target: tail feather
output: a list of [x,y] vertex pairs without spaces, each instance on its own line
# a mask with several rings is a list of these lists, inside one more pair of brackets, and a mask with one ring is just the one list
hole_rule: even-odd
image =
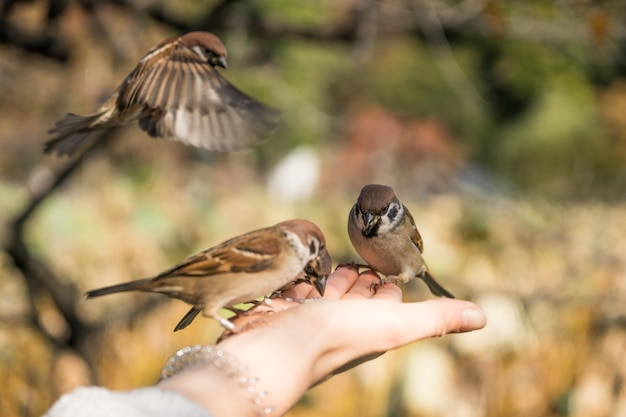
[[202,310],[201,308],[193,307],[185,314],[185,315],[176,326],[174,330],[174,332],[181,330],[187,327],[195,318]]
[[47,132],[56,136],[44,144],[44,152],[48,153],[55,152],[59,155],[66,155],[70,156],[80,149],[89,138],[94,131],[93,126],[96,121],[102,116],[102,112],[87,116],[80,116],[75,114],[69,113],[62,119],[56,122],[55,127]]
[[151,287],[149,284],[152,282],[152,278],[147,278],[138,280],[92,290],[85,293],[87,298],[92,298],[110,294],[114,293],[130,291],[149,291]]
[[455,298],[455,296],[443,287],[434,277],[431,273],[427,270],[422,278],[427,285],[432,294],[440,297]]

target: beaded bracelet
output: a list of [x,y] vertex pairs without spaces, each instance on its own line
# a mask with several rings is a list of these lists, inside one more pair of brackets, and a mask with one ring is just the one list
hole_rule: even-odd
[[227,376],[235,378],[238,384],[247,391],[250,396],[250,400],[258,410],[258,416],[268,416],[273,412],[273,407],[264,405],[263,403],[267,395],[267,391],[257,388],[258,378],[249,376],[249,371],[247,367],[241,364],[234,358],[223,351],[212,346],[199,345],[185,347],[179,350],[167,360],[166,364],[161,372],[161,380],[165,380],[191,366],[199,364],[205,364],[210,365],[224,372]]

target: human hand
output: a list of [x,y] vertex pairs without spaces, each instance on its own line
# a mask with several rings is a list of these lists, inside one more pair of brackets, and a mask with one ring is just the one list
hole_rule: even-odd
[[[401,289],[394,284],[385,284],[374,293],[370,290],[372,282],[379,279],[372,271],[361,273],[349,268],[340,268],[328,279],[324,298],[311,300],[317,294],[310,285],[299,285],[285,292],[283,296],[312,301],[296,302],[278,298],[256,307],[250,312],[234,319],[235,327],[242,330],[234,337],[228,337],[218,344],[219,348],[246,365],[251,375],[258,377],[260,386],[268,393],[264,401],[273,407],[273,415],[282,415],[300,398],[309,387],[359,360],[427,338],[451,333],[478,330],[486,325],[486,317],[479,307],[468,301],[449,299],[435,299],[414,303],[402,303]],[[195,401],[218,417],[230,415],[253,416],[259,411],[249,402],[241,400],[245,393],[236,384],[205,365],[196,365],[161,383],[161,388],[176,390]],[[226,390],[222,396],[218,390]]]

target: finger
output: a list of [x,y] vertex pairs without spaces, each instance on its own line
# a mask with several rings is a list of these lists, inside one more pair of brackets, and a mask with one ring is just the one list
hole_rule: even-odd
[[[317,358],[314,374],[318,376],[315,381],[319,380],[357,358],[369,359],[371,354],[395,349],[425,338],[441,336],[448,333],[463,332],[480,329],[486,325],[486,317],[480,307],[468,301],[452,299],[437,299],[414,303],[402,303],[395,301],[367,299],[351,299],[304,305],[302,309],[310,309],[309,314],[320,322],[315,325],[310,325],[311,328],[322,328],[326,325],[329,336],[324,339],[332,344],[332,348],[326,347],[327,354]],[[328,316],[338,318],[335,320],[327,320]]]
[[266,299],[243,312],[229,319],[235,326],[235,330],[225,330],[217,341],[222,341],[236,334],[240,334],[267,324],[271,321],[274,314],[300,305],[301,303],[282,298],[266,298]]
[[[334,331],[333,341],[344,349],[345,356],[339,363],[374,352],[382,352],[400,347],[425,338],[442,336],[448,333],[455,333],[476,330],[486,326],[486,316],[480,307],[468,301],[451,299],[437,299],[413,303],[404,303],[387,301],[359,300],[344,300],[337,305],[343,312],[332,313],[333,316],[341,316],[343,320]],[[338,355],[342,349],[337,349]],[[319,308],[324,306],[311,306]],[[358,344],[353,343],[358,340]]]
[[377,293],[377,285],[380,289],[380,279],[378,275],[372,271],[368,270],[360,274],[352,285],[343,297],[341,297],[342,299],[367,298],[371,298]]
[[282,292],[281,294],[283,298],[302,299],[313,297],[320,297],[319,293],[315,290],[313,286],[306,282],[302,282],[287,290]]
[[[381,346],[386,350],[429,337],[436,337],[451,333],[463,332],[480,329],[486,325],[486,316],[480,307],[468,301],[442,298],[413,303],[403,303],[383,301],[370,305],[365,314],[358,318],[352,316],[355,322],[351,325],[344,324],[344,328],[351,328],[358,332],[365,331],[363,322],[367,323],[367,333],[379,335],[380,340],[387,340],[388,346]],[[359,309],[365,311],[364,307],[355,306]],[[349,308],[345,304],[343,308]],[[356,328],[361,325],[361,329]]]
[[386,283],[377,287],[375,292],[372,298],[374,299],[383,300],[398,301],[402,301],[402,290],[399,286],[395,284],[390,282],[391,283]]
[[340,267],[330,275],[327,281],[325,290],[324,299],[337,300],[342,298],[352,287],[357,280],[359,276],[358,272],[352,268],[344,267]]
[[[469,301],[444,298],[438,298],[416,303],[410,303],[400,304],[407,309],[411,313],[406,314],[405,319],[414,316],[407,325],[413,327],[418,326],[422,328],[423,337],[442,336],[449,333],[457,333],[477,330],[484,327],[487,323],[487,319],[483,310],[475,304]],[[420,336],[419,331],[414,334]],[[415,320],[416,315],[419,319]]]

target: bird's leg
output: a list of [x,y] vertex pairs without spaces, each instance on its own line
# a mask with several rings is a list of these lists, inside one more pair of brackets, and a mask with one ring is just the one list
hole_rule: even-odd
[[372,281],[370,285],[370,291],[374,293],[374,294],[377,292],[378,288],[384,285],[384,283],[382,279],[379,280],[381,281]]
[[283,293],[282,295],[283,290],[276,290],[263,299],[262,303],[268,303],[268,300],[272,301],[270,300],[277,298],[283,298]]
[[[222,307],[226,310],[238,315],[242,314],[246,312],[246,310],[239,309],[235,307],[230,306],[228,307]],[[255,300],[254,302],[249,302],[252,303],[250,304],[259,305],[254,303],[260,303]]]
[[255,299],[247,302],[244,304],[252,304],[252,307],[245,310],[238,309],[234,308],[229,308],[227,309],[233,312],[238,316],[241,315],[258,314],[258,311],[255,310],[256,307],[267,305],[271,305],[271,298],[282,298],[280,291],[276,291],[266,296],[265,296],[260,300]]
[[268,297],[264,300],[265,304],[271,305],[272,300],[275,299],[280,299],[284,300],[288,302],[297,302],[301,303],[303,299],[298,299],[290,297],[285,297],[282,290],[279,290],[274,292]]
[[235,326],[231,321],[218,315],[217,313],[213,313],[208,316],[218,321],[221,326],[230,331],[234,330]]
[[255,306],[247,310],[240,310],[232,307],[224,308],[230,311],[236,312],[236,316],[230,319],[238,320],[237,327],[229,320],[222,318],[216,314],[210,316],[219,321],[220,325],[226,329],[218,339],[218,343],[234,335],[242,333],[260,326],[266,323],[265,316],[272,314],[282,310],[271,304],[273,299],[266,297],[262,300],[253,300],[253,302],[246,302],[246,304],[254,304]]
[[[303,302],[303,300],[297,299],[290,297],[285,297],[283,294],[284,292],[292,289],[296,286],[305,283],[308,285],[313,285],[314,288],[316,286],[304,278],[296,278],[296,279],[270,294],[265,301],[266,303],[272,299],[279,298],[283,299],[287,301],[292,301]],[[317,297],[307,297],[308,300],[324,298],[321,296]]]
[[233,328],[228,328],[221,334],[217,340],[218,344],[224,340],[232,336],[243,333],[247,331],[264,325],[267,323],[265,319],[261,318],[253,319],[244,321],[244,323],[240,325],[236,328],[233,325]]
[[383,278],[381,278],[380,281],[373,281],[370,285],[370,290],[376,293],[377,289],[381,287],[388,283],[393,283],[391,284],[397,285],[398,282],[402,282],[402,280],[400,276],[390,275]]
[[388,276],[385,276],[387,277],[381,279],[381,285],[388,284],[386,283],[391,283],[395,285],[396,285],[403,280],[398,276],[392,275]]

